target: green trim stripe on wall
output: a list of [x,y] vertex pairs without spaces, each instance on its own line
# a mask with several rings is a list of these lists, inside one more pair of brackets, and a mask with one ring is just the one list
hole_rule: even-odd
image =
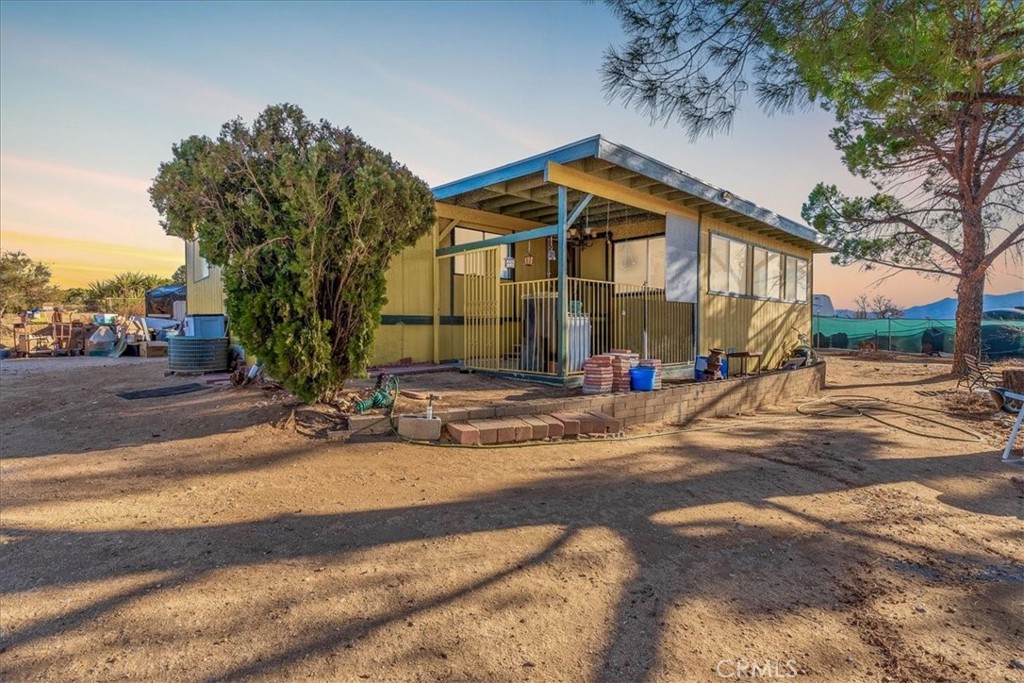
[[[381,325],[397,325],[401,324],[412,325],[432,325],[434,320],[432,316],[426,315],[405,315],[385,314],[381,316]],[[440,325],[460,325],[464,324],[464,316],[440,316]]]

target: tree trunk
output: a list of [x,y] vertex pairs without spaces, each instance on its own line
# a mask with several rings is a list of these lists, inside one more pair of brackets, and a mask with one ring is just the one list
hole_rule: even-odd
[[[957,288],[958,306],[957,304],[953,373],[961,374],[966,371],[965,353],[981,358],[980,338],[986,270],[982,263],[986,250],[986,235],[982,220],[981,204],[975,201],[973,195],[961,202],[963,238],[963,244],[959,266],[961,273]],[[978,180],[976,176],[971,186],[976,188]]]
[[956,317],[953,372],[959,374],[965,371],[964,353],[980,357],[980,337],[985,281],[985,272],[964,274],[958,284],[957,291],[958,303]]

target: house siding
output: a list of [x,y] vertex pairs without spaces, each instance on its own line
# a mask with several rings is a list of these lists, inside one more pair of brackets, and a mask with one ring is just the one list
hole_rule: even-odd
[[209,275],[197,282],[198,264],[194,256],[190,243],[185,242],[186,268],[186,304],[187,314],[222,314],[226,312],[225,305],[225,297],[221,269],[213,265],[209,265]]
[[[794,327],[810,335],[812,305],[811,300],[813,277],[813,256],[812,252],[712,219],[704,218],[701,223],[700,242],[699,330],[698,354],[705,355],[710,348],[735,349],[741,351],[759,351],[763,353],[762,368],[774,368],[787,354],[796,341]],[[723,295],[709,291],[710,266],[710,236],[712,232],[737,239],[750,244],[806,259],[808,263],[807,303],[770,301],[747,296]]]
[[[699,298],[697,317],[697,353],[703,355],[710,347],[763,352],[763,368],[775,367],[797,339],[793,327],[810,334],[813,261],[812,252],[713,219],[702,218],[700,231]],[[434,359],[433,304],[433,236],[429,234],[394,257],[387,272],[387,302],[382,311],[384,323],[377,329],[371,361],[372,365],[392,364],[404,359],[427,363]],[[720,295],[709,291],[710,236],[712,232],[742,240],[747,243],[806,259],[808,264],[808,301],[802,303],[770,301],[747,296]],[[463,357],[463,326],[458,324],[463,308],[462,277],[452,274],[452,259],[440,259],[439,298],[442,323],[439,330],[437,356],[441,361]],[[209,277],[194,282],[196,266],[190,249],[186,248],[188,313],[225,313],[223,286],[220,268],[211,265]],[[545,278],[547,244],[545,240],[534,240],[531,246],[535,264],[528,268],[523,261],[528,250],[525,243],[516,246],[516,277],[521,281]],[[600,280],[606,277],[608,257],[603,246],[595,245],[584,252],[582,267],[584,277]],[[617,238],[664,234],[664,219],[630,225],[618,230]],[[693,334],[689,328],[680,334]]]

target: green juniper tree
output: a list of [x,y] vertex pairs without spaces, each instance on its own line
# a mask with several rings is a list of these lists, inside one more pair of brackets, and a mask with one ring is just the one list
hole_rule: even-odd
[[753,88],[760,105],[771,112],[818,104],[837,119],[831,138],[851,173],[869,180],[877,191],[869,197],[848,197],[833,186],[820,184],[811,192],[802,214],[838,251],[833,261],[913,271],[957,280],[956,368],[963,369],[963,353],[979,353],[981,312],[987,272],[999,258],[1019,263],[1024,236],[1024,15],[1021,1],[939,0],[840,1],[786,0],[610,0],[629,38],[624,46],[606,51],[603,70],[608,97],[623,99],[654,119],[679,120],[692,137],[728,130],[744,93]]
[[305,401],[329,400],[347,378],[365,371],[386,293],[385,274],[391,257],[427,233],[435,219],[433,197],[425,183],[382,151],[375,149],[347,129],[338,129],[326,121],[311,122],[297,106],[286,104],[266,108],[250,126],[238,119],[225,124],[216,140],[194,135],[173,147],[173,160],[162,164],[150,192],[166,233],[198,241],[204,258],[221,267],[232,329],[244,346],[262,360],[269,372]]
[[35,261],[22,252],[4,251],[0,257],[0,322],[6,313],[25,310],[43,304],[55,296],[56,290],[50,285],[51,273],[49,267],[42,263]]

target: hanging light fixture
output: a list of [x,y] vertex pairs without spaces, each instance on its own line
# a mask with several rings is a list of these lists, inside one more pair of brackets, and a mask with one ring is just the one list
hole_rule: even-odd
[[510,270],[515,268],[515,258],[512,256],[506,256],[504,260],[504,268]]
[[584,248],[589,247],[594,241],[594,232],[590,227],[590,209],[588,206],[587,211],[584,215],[584,227],[575,227],[569,230],[568,237],[569,246]]
[[534,259],[532,252],[532,240],[526,244],[528,244],[528,251],[523,260],[525,266],[529,267],[533,265]]
[[553,244],[552,239],[548,237],[548,242],[547,261],[556,261],[557,257]]

